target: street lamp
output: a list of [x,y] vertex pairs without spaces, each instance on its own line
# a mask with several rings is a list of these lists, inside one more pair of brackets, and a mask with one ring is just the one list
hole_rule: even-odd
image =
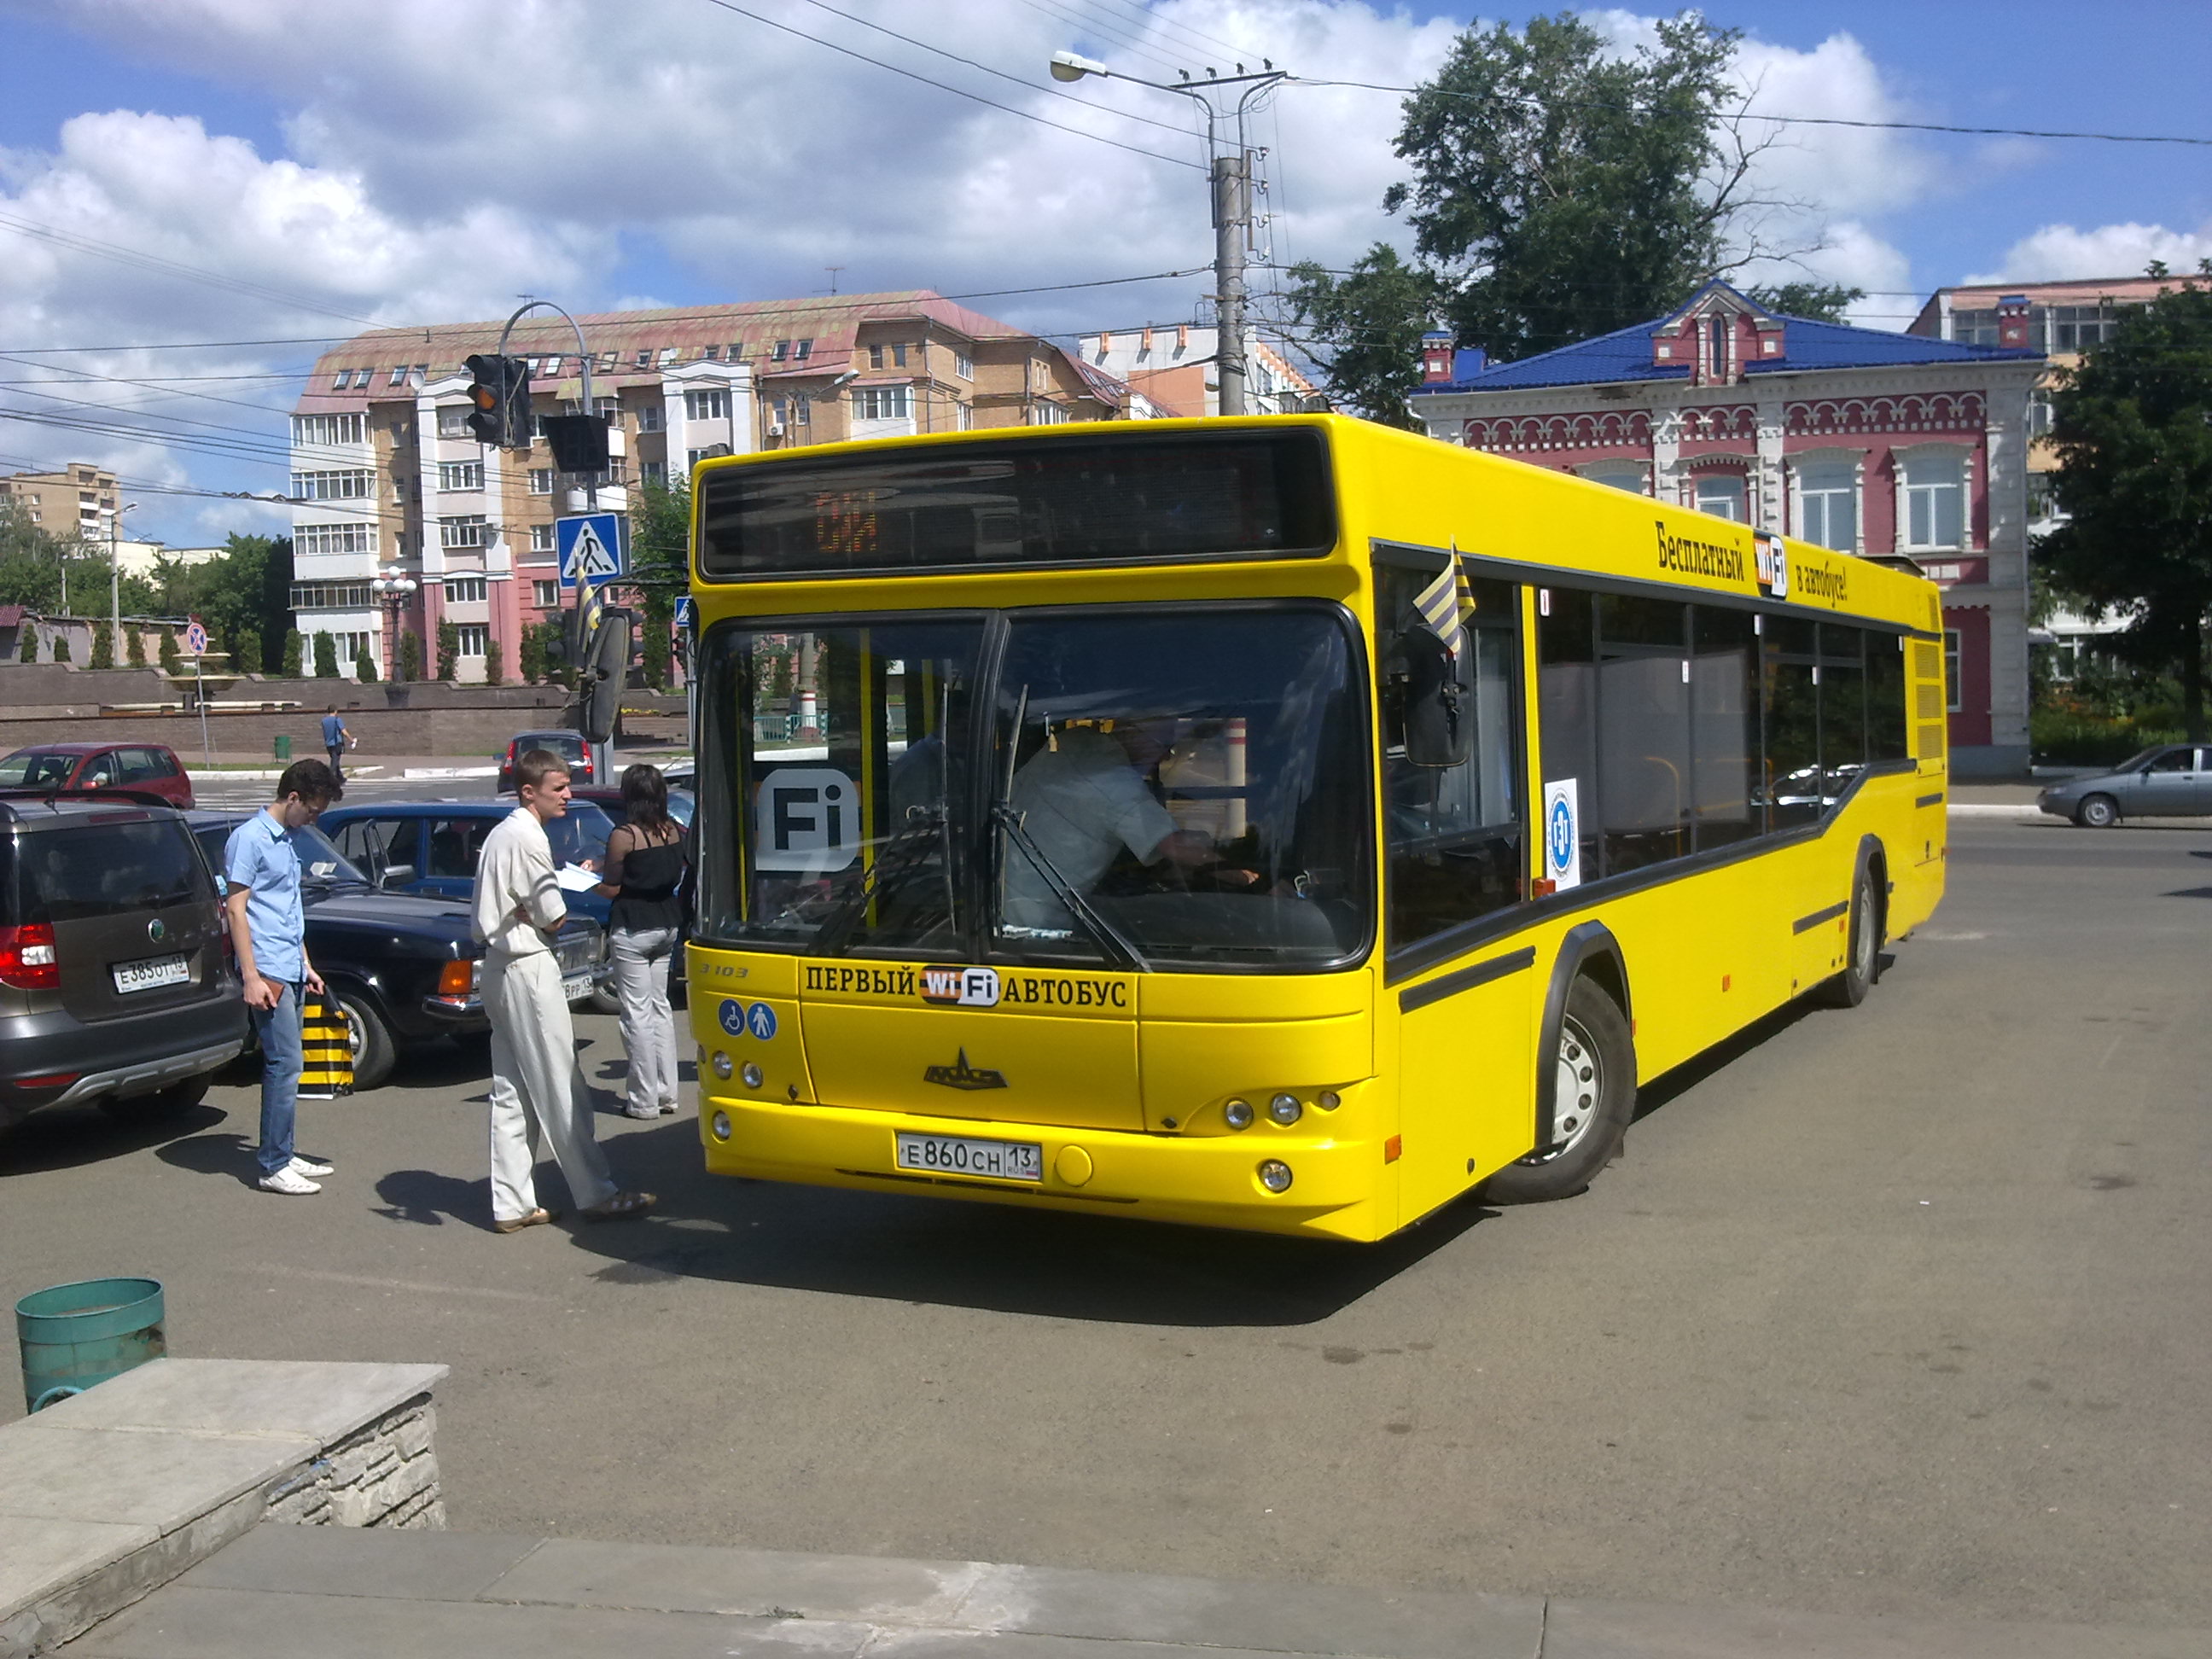
[[[1215,264],[1218,314],[1217,371],[1219,386],[1219,413],[1225,417],[1245,415],[1247,369],[1244,345],[1245,240],[1251,216],[1251,162],[1244,127],[1254,99],[1291,76],[1264,58],[1262,72],[1247,73],[1240,63],[1235,76],[1219,76],[1209,69],[1206,80],[1161,84],[1121,73],[1071,51],[1053,53],[1048,66],[1052,78],[1068,84],[1089,76],[1125,81],[1193,99],[1206,110],[1211,166],[1212,222],[1216,235]],[[1235,124],[1235,152],[1222,154],[1219,129],[1232,118]],[[1232,86],[1243,87],[1232,106],[1216,100],[1216,94]]]
[[398,683],[398,637],[401,614],[410,599],[419,590],[420,584],[411,577],[395,573],[380,574],[371,581],[371,590],[387,610],[386,644],[387,647],[386,682]]

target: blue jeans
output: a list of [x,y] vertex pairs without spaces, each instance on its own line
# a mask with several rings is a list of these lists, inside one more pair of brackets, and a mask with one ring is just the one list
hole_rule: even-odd
[[281,994],[275,1009],[251,1009],[263,1057],[260,1133],[258,1158],[261,1173],[268,1176],[288,1165],[295,1155],[294,1139],[298,1085],[303,1066],[301,985],[274,981]]

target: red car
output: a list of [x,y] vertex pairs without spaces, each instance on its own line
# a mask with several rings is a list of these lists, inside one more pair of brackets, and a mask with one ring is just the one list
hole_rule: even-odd
[[170,748],[158,744],[118,742],[114,743],[52,743],[20,749],[0,760],[0,788],[87,790],[116,787],[158,797],[180,809],[191,810],[196,804],[191,782],[182,763]]

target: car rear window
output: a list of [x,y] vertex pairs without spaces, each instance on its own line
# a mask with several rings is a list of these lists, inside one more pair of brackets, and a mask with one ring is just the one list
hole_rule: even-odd
[[13,848],[17,925],[94,918],[215,897],[214,884],[183,823],[169,819],[83,823],[18,836]]
[[73,753],[52,753],[27,750],[7,756],[0,763],[0,787],[30,787],[65,782],[80,757]]

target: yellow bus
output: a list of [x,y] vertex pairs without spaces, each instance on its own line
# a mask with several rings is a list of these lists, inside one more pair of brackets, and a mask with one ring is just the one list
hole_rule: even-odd
[[1805,993],[1857,1003],[1876,978],[1882,947],[1930,915],[1944,884],[1945,700],[1937,589],[1915,574],[1580,480],[1339,416],[1081,425],[883,441],[704,460],[694,474],[698,896],[689,963],[707,1168],[720,1174],[1364,1241],[1391,1235],[1472,1188],[1522,1202],[1578,1193],[1620,1148],[1639,1086]]

